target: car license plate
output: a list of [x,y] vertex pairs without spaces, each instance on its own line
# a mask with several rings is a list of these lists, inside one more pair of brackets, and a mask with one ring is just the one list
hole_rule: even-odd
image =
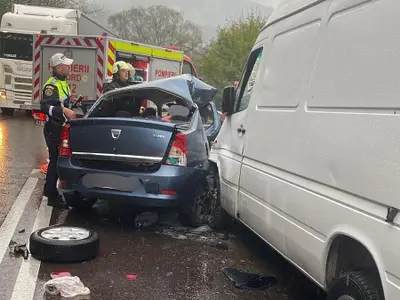
[[35,124],[39,126],[44,126],[45,122],[46,121],[39,120],[35,120]]
[[112,190],[126,192],[133,192],[138,185],[138,179],[134,177],[128,177],[111,174],[86,174],[82,179],[82,184],[87,188],[96,188]]
[[20,107],[20,109],[29,110],[32,108],[30,107],[32,106],[28,105],[21,104]]

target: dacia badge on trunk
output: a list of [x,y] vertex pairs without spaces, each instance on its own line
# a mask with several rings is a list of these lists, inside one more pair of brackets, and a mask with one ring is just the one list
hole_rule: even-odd
[[115,140],[119,138],[121,131],[120,129],[111,129],[111,134],[113,139],[115,139]]

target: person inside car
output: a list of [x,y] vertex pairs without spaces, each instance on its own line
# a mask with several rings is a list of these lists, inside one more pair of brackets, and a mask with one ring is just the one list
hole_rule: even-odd
[[122,61],[117,61],[113,66],[113,76],[111,82],[103,84],[103,93],[119,88],[125,87],[129,85],[129,74],[130,68],[126,62]]

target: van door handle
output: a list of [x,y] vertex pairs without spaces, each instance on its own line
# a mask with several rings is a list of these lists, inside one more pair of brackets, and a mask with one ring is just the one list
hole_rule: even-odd
[[238,134],[243,133],[241,134],[245,134],[246,131],[243,127],[243,125],[241,125],[240,128],[237,129]]

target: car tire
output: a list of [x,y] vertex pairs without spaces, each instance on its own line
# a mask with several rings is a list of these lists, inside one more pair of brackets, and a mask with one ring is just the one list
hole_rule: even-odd
[[203,184],[202,182],[198,184],[195,197],[191,200],[186,202],[180,209],[179,214],[178,212],[178,217],[182,225],[196,228],[201,226],[205,224],[205,216],[202,216],[200,212],[196,211],[197,207],[197,202],[202,200],[201,199],[202,195],[203,197],[203,192],[204,182]]
[[8,116],[13,116],[14,112],[14,109],[12,108],[1,108],[2,114]]
[[186,226],[199,227],[203,225],[208,225],[214,229],[225,229],[229,219],[229,216],[221,206],[220,201],[219,178],[217,169],[215,165],[211,164],[206,178],[199,183],[196,191],[196,195],[194,199],[183,206],[180,212],[179,217],[182,224]]
[[87,198],[74,194],[70,194],[64,193],[63,195],[65,200],[69,206],[78,210],[90,210],[94,205],[97,201],[97,198]]
[[70,263],[87,261],[96,257],[99,252],[99,239],[97,233],[91,230],[84,228],[60,225],[43,228],[34,232],[30,235],[29,250],[32,256],[37,259],[43,261],[55,263]]
[[225,230],[228,226],[231,219],[226,211],[222,208],[220,198],[220,180],[218,170],[215,164],[211,163],[210,165],[209,174],[207,177],[209,188],[209,192],[208,196],[211,207],[211,214],[209,218],[208,224],[212,229],[219,230]]
[[342,275],[337,279],[333,282],[328,291],[327,300],[384,300],[383,294],[377,280],[375,280],[365,272],[359,271],[355,271],[353,272],[349,272]]

